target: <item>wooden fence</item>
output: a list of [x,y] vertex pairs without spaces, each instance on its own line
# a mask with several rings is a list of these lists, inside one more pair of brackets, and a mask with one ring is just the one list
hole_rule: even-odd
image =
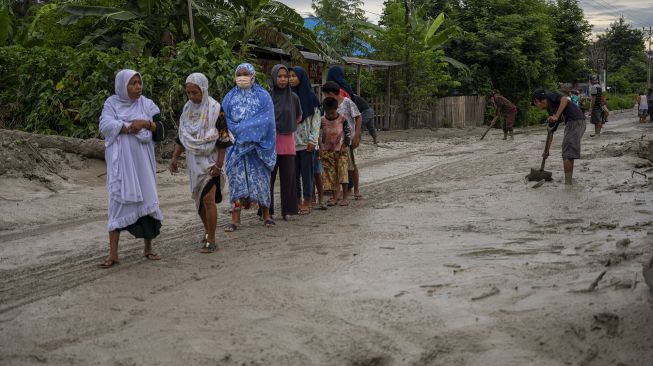
[[421,128],[437,128],[448,127],[463,128],[483,125],[487,99],[483,96],[474,95],[472,96],[454,96],[437,99],[413,110],[407,119],[405,114],[400,108],[399,101],[394,99],[387,103],[385,97],[373,97],[368,99],[369,104],[375,109],[375,126],[379,129],[387,130]]

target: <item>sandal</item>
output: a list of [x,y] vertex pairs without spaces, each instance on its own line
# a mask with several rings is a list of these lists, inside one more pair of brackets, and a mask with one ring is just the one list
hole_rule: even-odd
[[348,199],[344,199],[339,202],[339,206],[344,206],[342,207],[349,206],[349,201]]
[[326,204],[328,205],[326,206],[334,206],[338,204],[338,200],[336,199],[329,199]]
[[359,192],[358,194],[354,194],[354,199],[357,200],[362,200],[363,198],[363,197]]
[[106,259],[105,261],[99,264],[98,265],[99,268],[106,269],[110,268],[115,265],[119,264],[119,262],[118,260]]
[[303,209],[299,209],[298,214],[301,215],[307,215],[311,213],[311,212],[310,208],[307,208]]
[[236,231],[239,227],[240,226],[232,223],[228,224],[227,224],[224,229],[225,232],[232,232]]
[[217,246],[214,242],[213,244],[211,243],[206,242],[199,251],[201,253],[206,253],[204,254],[216,252],[215,251],[217,250]]
[[321,202],[318,206],[318,209],[321,210],[328,210],[328,208],[326,204],[322,203]]
[[276,226],[276,224],[272,219],[268,219],[264,221],[264,226],[268,228],[272,228],[270,227]]
[[144,254],[143,257],[149,260],[156,261],[161,259],[161,258],[158,254],[151,252],[150,253]]

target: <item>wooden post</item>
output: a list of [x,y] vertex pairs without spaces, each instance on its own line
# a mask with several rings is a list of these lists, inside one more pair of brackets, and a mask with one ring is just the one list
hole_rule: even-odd
[[386,87],[386,99],[384,109],[384,127],[390,129],[390,110],[391,96],[390,85],[391,71],[390,67],[387,68]]
[[360,97],[361,93],[360,91],[361,85],[361,64],[357,65],[357,87],[356,92]]

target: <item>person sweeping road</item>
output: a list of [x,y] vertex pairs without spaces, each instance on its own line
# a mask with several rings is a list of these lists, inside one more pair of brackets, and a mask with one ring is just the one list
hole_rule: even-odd
[[[547,93],[542,89],[536,89],[532,95],[532,101],[534,106],[541,109],[546,109],[549,115],[547,122],[552,125],[562,118],[565,123],[564,135],[562,145],[562,151],[563,165],[565,176],[565,184],[572,185],[573,175],[574,160],[579,159],[581,150],[581,139],[586,129],[585,116],[579,107],[572,103],[569,98],[554,92]],[[545,155],[549,153],[545,152]]]
[[502,115],[504,122],[503,129],[504,135],[503,139],[507,141],[508,135],[512,141],[513,139],[513,130],[517,109],[515,105],[497,91],[494,91],[490,97],[489,96],[489,101],[494,105],[496,112],[495,119]]

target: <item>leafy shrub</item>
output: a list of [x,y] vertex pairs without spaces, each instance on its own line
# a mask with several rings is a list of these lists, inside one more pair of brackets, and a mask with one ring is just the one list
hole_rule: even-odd
[[136,57],[131,53],[114,49],[103,52],[88,48],[84,49],[63,48],[59,50],[39,47],[27,48],[16,46],[0,48],[0,83],[3,87],[0,91],[0,127],[21,129],[46,134],[58,134],[80,138],[99,137],[98,121],[105,99],[114,93],[114,76],[120,69],[131,68],[140,72],[143,78],[144,86],[143,94],[156,102],[169,126],[174,126],[185,101],[184,81],[191,72],[202,72],[210,79],[210,94],[219,101],[232,86],[232,77],[237,61],[223,40],[214,40],[205,47],[200,47],[192,42],[180,42],[175,50],[163,49],[161,58]]
[[607,95],[607,105],[609,110],[613,110],[632,109],[636,104],[636,100],[637,94],[626,94],[624,95]]

